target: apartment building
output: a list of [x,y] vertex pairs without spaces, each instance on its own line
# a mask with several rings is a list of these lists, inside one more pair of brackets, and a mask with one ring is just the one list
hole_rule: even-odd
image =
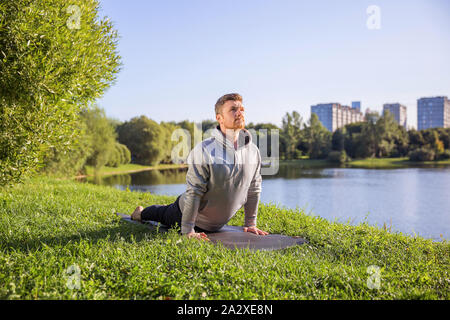
[[337,129],[343,127],[348,124],[356,122],[364,121],[364,115],[359,111],[360,105],[359,103],[358,108],[354,108],[347,106],[343,106],[338,103],[329,103],[325,104],[319,104],[311,106],[311,113],[316,113],[320,121],[329,131],[333,132]]
[[440,96],[438,97],[427,97],[421,98],[417,100],[417,120],[418,130],[420,130],[437,127],[450,128],[450,100],[445,96]]
[[385,113],[388,111],[393,115],[397,123],[402,126],[406,129],[407,127],[407,107],[398,103],[388,103],[383,105],[383,113]]

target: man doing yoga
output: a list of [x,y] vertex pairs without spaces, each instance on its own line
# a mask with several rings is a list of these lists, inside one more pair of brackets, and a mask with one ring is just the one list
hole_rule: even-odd
[[221,96],[215,105],[216,120],[219,124],[213,131],[211,137],[197,144],[187,157],[188,169],[186,178],[187,190],[177,198],[175,202],[169,205],[153,205],[145,208],[138,206],[132,214],[131,219],[139,221],[156,221],[170,227],[180,226],[182,235],[208,240],[205,231],[216,231],[223,227],[235,214],[240,208],[244,207],[245,217],[244,232],[249,232],[259,235],[267,235],[268,233],[257,228],[256,224],[261,188],[261,156],[258,148],[252,141],[252,136],[249,131],[245,129],[244,109],[241,95],[234,93]]

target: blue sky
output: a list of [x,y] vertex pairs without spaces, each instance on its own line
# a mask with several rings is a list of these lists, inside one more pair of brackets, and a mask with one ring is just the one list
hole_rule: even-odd
[[[425,96],[450,95],[450,0],[370,1],[343,0],[339,1],[235,0],[220,1],[216,0],[101,0],[101,14],[109,17],[120,34],[119,51],[124,64],[116,82],[98,102],[109,117],[127,121],[135,116],[145,115],[156,121],[170,121],[214,119],[214,103],[224,93],[238,92],[243,96],[247,122],[269,122],[279,125],[286,112],[298,111],[306,121],[310,116],[310,106],[317,103],[336,102],[347,105],[354,101],[361,101],[363,109],[382,110],[383,103],[400,102],[408,107],[408,125],[417,126],[417,99]],[[370,16],[366,11],[371,4],[380,7],[380,29],[370,30],[366,23]]]

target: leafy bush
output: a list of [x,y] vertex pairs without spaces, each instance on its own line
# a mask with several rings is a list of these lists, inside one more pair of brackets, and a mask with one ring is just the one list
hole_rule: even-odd
[[[97,170],[108,163],[111,159],[115,167],[120,163],[120,152],[116,150],[116,134],[113,127],[105,114],[104,110],[96,106],[92,108],[84,110],[81,115],[87,126],[87,132],[91,139],[92,143],[91,145],[92,151],[85,164],[91,165]],[[117,152],[117,155],[113,153]]]
[[130,120],[125,122],[117,127],[118,139],[120,143],[125,144],[130,151],[135,163],[146,165],[154,165],[159,163],[164,158],[167,147],[163,126],[150,119],[145,116],[138,117],[135,117]]
[[119,143],[117,143],[116,146],[120,149],[121,155],[121,164],[129,164],[131,161],[131,154],[130,150],[126,147],[126,145]]
[[341,150],[343,151],[331,151],[328,155],[328,161],[341,164],[346,162],[350,160],[345,151],[346,150]]
[[111,167],[118,167],[121,163],[121,153],[118,149],[116,145],[110,152],[108,162],[104,165]]
[[67,177],[85,173],[84,168],[87,158],[93,153],[92,138],[87,132],[87,127],[85,122],[79,120],[78,129],[79,133],[76,140],[70,142],[69,149],[67,150],[61,150],[54,147],[48,150],[44,157],[43,166],[40,171],[41,172],[48,175]]
[[114,150],[110,153],[110,157],[107,163],[106,162],[106,166],[114,167],[118,167],[119,165],[126,164],[130,163],[131,157],[131,156],[130,152],[126,146],[117,142],[115,144]]
[[436,158],[438,159],[436,160],[446,160],[450,159],[450,150],[447,150],[443,151],[444,152],[438,154]]
[[431,161],[435,159],[435,151],[431,149],[424,147],[417,149],[409,153],[409,157],[410,161]]
[[104,91],[114,80],[120,65],[119,57],[117,53],[117,34],[109,20],[98,18],[99,4],[97,0],[75,0],[68,2],[64,0],[16,0],[1,2],[0,7],[0,177],[0,186],[20,181],[22,177],[36,171],[42,163],[48,149],[62,151],[67,150],[79,134],[78,125],[78,114],[81,109],[102,95]]

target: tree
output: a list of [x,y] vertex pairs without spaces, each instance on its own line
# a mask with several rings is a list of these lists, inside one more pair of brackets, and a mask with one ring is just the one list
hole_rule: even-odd
[[119,142],[126,145],[131,153],[132,162],[144,165],[154,165],[159,163],[164,157],[164,133],[159,124],[143,115],[139,117],[135,117],[130,120],[125,122],[117,127],[118,137]]
[[218,124],[216,120],[203,120],[201,124],[202,130],[204,132],[208,131],[208,130],[216,128]]
[[437,130],[433,130],[432,132],[433,138],[431,145],[431,146],[436,153],[438,155],[444,152],[445,149],[444,144],[439,138],[439,135]]
[[409,151],[413,151],[414,150],[425,146],[426,144],[422,134],[422,131],[418,131],[413,129],[408,131],[409,143]]
[[345,141],[346,131],[345,127],[341,128],[340,128],[335,131],[332,136],[332,150],[339,151],[343,151],[345,146]]
[[424,141],[425,147],[429,148],[435,151],[436,154],[440,154],[444,151],[445,147],[444,143],[439,139],[438,129],[436,128],[428,128],[430,129],[423,130],[421,131]]
[[387,112],[380,117],[373,117],[370,121],[350,124],[345,126],[347,133],[344,139],[345,149],[348,155],[353,158],[382,157],[398,155],[406,155],[408,152],[408,143],[409,139],[406,130],[397,123],[391,113]]
[[439,140],[443,141],[444,149],[450,149],[450,128],[436,128],[437,131],[439,136]]
[[357,156],[360,152],[361,146],[361,137],[363,129],[365,122],[359,122],[357,123],[352,123],[345,126],[344,148],[346,152],[349,156],[353,158],[357,158]]
[[108,159],[105,165],[111,167],[117,167],[121,164],[122,160],[122,156],[121,152],[118,147],[118,143],[115,143],[114,146],[110,152],[109,155]]
[[110,122],[107,118],[103,109],[96,106],[82,111],[81,116],[87,127],[87,133],[90,137],[91,143],[91,149],[92,151],[86,161],[86,164],[93,166],[96,171],[106,164],[111,160],[116,167],[116,162],[120,162],[120,154],[116,148],[116,134]]
[[285,146],[285,150],[283,150],[286,159],[291,159],[296,158],[296,148],[298,144],[301,137],[301,132],[303,125],[303,119],[297,111],[293,111],[292,114],[286,113],[282,120],[282,128],[281,137],[283,141],[283,145]]
[[206,120],[204,121],[200,124],[186,120],[182,120],[184,121],[176,122],[172,121],[167,123],[186,130],[189,131],[190,139],[190,146],[187,146],[191,149],[194,148],[195,144],[208,137],[204,135],[207,130],[215,127],[210,120]]
[[68,2],[64,0],[16,0],[1,2],[0,9],[0,175],[0,185],[13,183],[34,172],[42,163],[47,151],[51,148],[61,151],[69,149],[71,143],[79,133],[78,126],[78,114],[81,109],[102,95],[105,90],[114,81],[120,65],[120,58],[117,52],[117,33],[108,19],[98,17],[99,4],[97,0],[75,0]]
[[[272,133],[276,134],[280,134],[280,128],[275,125],[271,123],[256,123],[258,124],[249,123],[245,128],[249,130],[254,130],[256,134],[257,142],[256,140],[252,141],[259,147],[261,153],[261,157],[265,158],[268,157],[273,157],[276,153],[272,153],[272,143],[279,148],[281,146],[276,145],[276,141],[272,142],[272,139],[277,139],[272,137]],[[268,149],[263,149],[263,141],[265,141],[266,147]],[[278,143],[280,142],[278,136]],[[278,156],[280,152],[278,149]]]
[[162,133],[161,144],[162,153],[161,158],[161,163],[172,163],[172,150],[177,143],[177,141],[172,141],[172,135],[173,133],[179,126],[169,123],[161,122],[160,125]]
[[316,113],[312,113],[308,124],[303,131],[304,131],[304,138],[307,144],[308,148],[308,154],[311,159],[321,159],[326,158],[331,149],[331,140],[332,136],[330,132],[323,126],[318,117]]
[[335,163],[342,164],[350,160],[345,151],[345,150],[338,151],[336,150],[332,150],[334,151],[330,151],[328,155],[328,161],[331,162]]
[[121,154],[121,164],[129,164],[131,161],[131,153],[129,149],[123,144],[117,142],[116,145],[116,147],[120,150]]
[[435,155],[436,157],[435,151],[427,147],[422,147],[410,152],[409,157],[410,161],[431,161],[435,160]]
[[392,153],[391,152],[391,156],[395,157],[398,156],[402,157],[408,155],[409,141],[409,137],[408,133],[404,127],[403,126],[399,126],[399,135],[395,136],[394,139],[395,143],[395,147]]
[[396,141],[399,141],[403,139],[402,135],[405,133],[400,129],[401,127],[396,121],[392,113],[386,111],[383,116],[378,119],[376,123],[376,129],[375,140],[376,138],[375,148],[377,157],[383,157],[390,156],[394,151],[396,147]]
[[66,177],[84,173],[84,167],[87,159],[93,151],[92,148],[92,142],[91,137],[87,132],[87,127],[85,121],[79,121],[78,130],[79,133],[75,139],[69,143],[69,150],[62,149],[58,149],[54,147],[48,149],[44,157],[43,162],[42,172],[49,175],[64,176]]
[[377,122],[380,117],[380,114],[376,111],[371,111],[368,109],[367,109],[365,114],[365,118],[367,122],[374,124]]
[[129,163],[131,159],[130,152],[126,146],[117,142],[115,142],[113,150],[111,150],[106,166],[113,167],[117,167],[120,165],[127,164]]

